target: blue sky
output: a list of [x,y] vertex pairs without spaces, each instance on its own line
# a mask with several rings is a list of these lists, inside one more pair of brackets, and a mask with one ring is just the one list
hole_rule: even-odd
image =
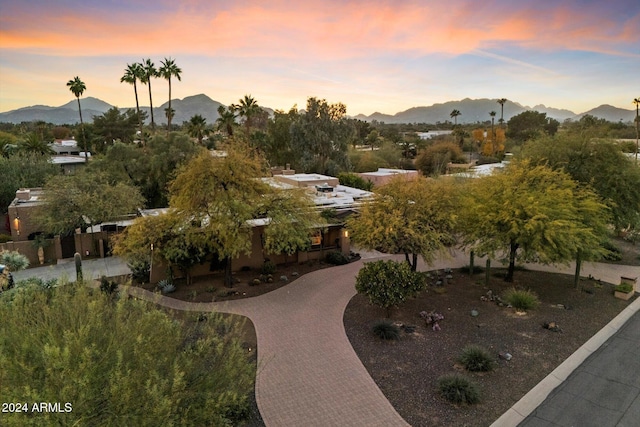
[[[72,99],[65,82],[77,75],[87,84],[86,96],[93,96],[123,108],[135,105],[132,87],[119,81],[127,64],[150,58],[158,65],[163,58],[171,56],[182,69],[182,81],[173,83],[174,99],[202,93],[227,105],[250,93],[261,105],[286,110],[295,104],[302,108],[310,96],[346,103],[349,114],[394,113],[408,108],[466,98],[505,98],[530,106],[540,104],[582,112],[605,103],[632,110],[632,100],[640,95],[640,0],[587,1],[583,0],[535,1],[500,0],[400,1],[268,1],[134,1],[0,1],[0,112],[37,104],[59,106]],[[154,106],[167,101],[168,91],[165,81],[152,81]],[[148,105],[147,87],[140,88],[141,105]]]

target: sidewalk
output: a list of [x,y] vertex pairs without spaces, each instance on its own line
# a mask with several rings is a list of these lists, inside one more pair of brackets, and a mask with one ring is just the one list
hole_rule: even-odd
[[[71,282],[76,282],[76,272],[74,258],[59,260],[57,265],[53,265],[40,267],[36,267],[12,273],[16,282],[32,277],[38,277],[46,281],[54,278],[65,279]],[[125,261],[117,257],[102,258],[83,260],[82,265],[83,276],[88,279],[98,279],[103,276],[111,277],[130,274],[131,272]]]

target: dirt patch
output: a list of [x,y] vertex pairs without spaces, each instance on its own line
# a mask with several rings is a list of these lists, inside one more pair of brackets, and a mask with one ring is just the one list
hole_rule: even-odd
[[[286,265],[278,265],[276,271],[270,275],[271,282],[268,275],[263,275],[261,271],[252,269],[233,273],[233,288],[224,287],[224,277],[223,272],[216,272],[206,276],[194,277],[191,284],[187,285],[185,279],[177,279],[173,282],[176,286],[176,291],[166,295],[172,298],[192,302],[209,302],[222,301],[246,298],[257,296],[270,292],[286,285],[300,276],[316,270],[334,266],[324,262],[313,260],[301,264],[293,263]],[[156,285],[142,284],[142,288],[152,291],[158,290]],[[256,279],[261,283],[253,284]]]
[[[415,333],[403,332],[399,341],[383,342],[372,334],[372,325],[386,314],[383,310],[370,305],[365,297],[357,295],[349,303],[344,316],[345,329],[353,347],[372,377],[399,413],[413,426],[486,426],[492,423],[549,373],[628,305],[629,301],[613,298],[613,286],[582,279],[580,291],[573,288],[573,276],[527,271],[517,271],[512,285],[493,275],[489,287],[484,286],[484,274],[468,275],[454,269],[453,278],[444,289],[430,287],[420,295],[392,313],[391,320],[406,325],[416,325]],[[457,360],[462,349],[470,343],[485,347],[495,357],[496,367],[492,372],[481,374],[463,373],[480,385],[481,403],[471,406],[456,406],[439,397],[436,380],[442,375],[463,370]],[[491,301],[491,295],[500,295],[511,286],[532,289],[540,299],[539,307],[524,314],[516,314],[515,310]],[[437,332],[424,322],[418,313],[433,310],[444,315]],[[561,331],[548,330],[543,325],[554,321]],[[509,362],[499,357],[500,353],[513,355]]]

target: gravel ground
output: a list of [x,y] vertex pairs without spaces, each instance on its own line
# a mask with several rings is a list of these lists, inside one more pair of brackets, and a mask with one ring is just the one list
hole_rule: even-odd
[[[413,426],[488,426],[631,302],[613,298],[613,286],[582,279],[581,290],[574,289],[572,276],[526,271],[516,271],[514,283],[509,284],[497,276],[497,269],[488,288],[484,284],[484,274],[468,275],[454,270],[452,283],[443,288],[430,287],[415,299],[392,312],[391,320],[407,325],[417,325],[415,333],[403,333],[398,341],[385,342],[374,336],[371,331],[374,323],[385,316],[384,310],[370,305],[364,296],[356,295],[349,304],[344,316],[345,329],[354,349],[373,378],[399,413]],[[479,384],[481,391],[481,403],[470,406],[460,406],[447,403],[437,392],[437,379],[443,374],[461,372]],[[537,293],[541,302],[537,309],[521,315],[513,309],[480,299],[491,289],[498,296],[512,286],[530,289]],[[467,344],[479,344],[495,356],[496,368],[490,373],[468,373],[456,362],[461,351]],[[437,332],[426,326],[419,315],[422,310],[441,312],[445,318],[440,324],[441,330]],[[553,332],[543,327],[544,322],[556,322],[562,332]],[[510,361],[499,359],[498,354],[505,351],[513,356]],[[476,318],[470,315],[474,308],[480,313]]]

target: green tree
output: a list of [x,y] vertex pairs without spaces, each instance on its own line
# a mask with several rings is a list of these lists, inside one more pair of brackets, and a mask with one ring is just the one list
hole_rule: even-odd
[[170,206],[179,212],[184,221],[194,222],[199,225],[189,236],[191,243],[202,246],[211,245],[219,258],[226,260],[225,285],[231,286],[232,260],[242,254],[250,254],[253,231],[252,220],[264,218],[264,250],[268,253],[291,253],[308,246],[313,227],[320,226],[322,222],[311,201],[304,192],[275,189],[260,179],[266,170],[263,161],[255,155],[254,151],[236,141],[233,146],[227,147],[227,157],[213,157],[208,152],[204,152],[182,167],[170,187]]
[[140,109],[137,88],[137,82],[143,80],[145,72],[141,63],[134,63],[132,64],[127,64],[124,75],[121,77],[120,82],[123,83],[125,82],[133,85],[136,104],[136,110],[138,121],[140,136],[144,143],[144,137],[142,125],[142,117]]
[[340,173],[337,177],[341,185],[343,185],[368,191],[372,190],[374,185],[371,181],[367,180],[356,174],[352,173]]
[[112,145],[115,141],[119,140],[126,143],[132,143],[136,135],[136,126],[139,121],[138,115],[133,109],[129,109],[122,113],[117,107],[112,107],[106,112],[98,116],[94,116],[93,123],[93,146],[101,152],[105,151],[107,146]]
[[575,132],[564,132],[553,137],[547,136],[533,140],[523,148],[522,156],[529,159],[536,164],[545,164],[555,169],[565,171],[575,180],[594,189],[609,207],[612,215],[612,223],[616,230],[629,229],[640,229],[640,169],[634,165],[630,159],[622,153],[617,143],[610,140],[594,140],[589,133]]
[[[8,402],[52,402],[71,403],[67,413],[46,412],[30,418],[29,414],[2,414],[3,426],[43,425],[116,425],[147,426],[170,425],[239,425],[242,421],[240,414],[247,413],[249,397],[253,389],[256,369],[242,345],[241,324],[237,317],[229,318],[210,312],[201,322],[177,319],[151,304],[137,299],[122,298],[115,300],[82,284],[70,283],[46,291],[32,287],[14,289],[0,296],[0,351],[2,398]],[[30,332],[25,334],[25,324]]]
[[525,111],[513,117],[508,121],[507,137],[511,138],[519,142],[525,142],[543,134],[554,135],[557,131],[559,124],[557,120],[551,118],[547,118],[546,113],[542,113],[535,111]]
[[495,258],[497,254],[505,254],[509,265],[505,281],[512,281],[516,260],[550,263],[567,262],[575,258],[578,252],[594,254],[600,251],[606,229],[608,209],[591,190],[582,188],[565,173],[553,170],[545,166],[534,166],[528,161],[510,163],[504,172],[473,180],[468,191],[460,221],[465,246],[472,248],[475,253]]
[[202,144],[203,138],[209,135],[209,129],[207,125],[206,120],[202,115],[198,114],[191,117],[189,121],[186,125],[187,129],[187,133],[193,138],[196,138],[199,144]]
[[249,139],[251,132],[251,128],[253,125],[253,120],[262,110],[257,101],[250,95],[246,95],[241,99],[239,100],[239,104],[233,106],[239,117],[243,118],[243,121],[246,128],[246,135]]
[[232,137],[234,132],[234,128],[237,124],[235,120],[235,109],[233,105],[225,108],[224,106],[220,105],[217,110],[219,116],[216,120],[216,128],[219,130],[224,130],[227,134],[228,137]]
[[504,122],[504,105],[507,101],[507,99],[505,98],[501,98],[496,101],[501,105],[501,113],[499,121],[500,125],[503,126]]
[[88,163],[88,154],[87,141],[84,132],[84,124],[81,110],[80,97],[84,92],[86,90],[86,86],[84,82],[80,80],[81,79],[77,76],[73,79],[68,81],[67,85],[69,89],[74,95],[77,99],[81,128],[83,143],[84,143],[85,159]]
[[267,147],[265,151],[265,155],[270,165],[275,166],[283,166],[294,163],[294,157],[291,146],[291,125],[299,119],[299,114],[295,105],[287,112],[276,110],[274,113],[273,119],[269,121],[267,129]]
[[48,143],[40,138],[36,133],[27,133],[19,142],[17,148],[22,152],[38,154],[43,155],[51,155],[55,153]]
[[45,184],[41,203],[36,212],[37,221],[45,232],[53,234],[67,234],[78,228],[84,229],[101,223],[117,219],[121,216],[134,213],[143,205],[144,201],[137,188],[123,183],[110,182],[105,175],[86,170],[73,175],[60,175],[52,177]]
[[455,109],[450,113],[450,116],[453,120],[454,118],[454,126],[457,126],[457,117],[461,115],[461,113],[459,110]]
[[0,169],[1,173],[0,186],[0,213],[7,213],[9,204],[16,198],[16,191],[21,188],[42,187],[51,176],[60,175],[60,167],[50,162],[49,156],[31,153],[24,153],[20,152],[7,157],[0,156]]
[[410,298],[414,297],[425,288],[426,283],[423,277],[411,269],[407,263],[388,260],[386,261],[378,261],[365,263],[356,278],[356,291],[368,298],[370,303],[386,310],[387,317],[390,317],[390,313],[391,309],[400,305]]
[[165,58],[161,63],[162,64],[158,71],[158,75],[168,81],[169,93],[169,98],[167,110],[167,126],[168,132],[171,132],[171,121],[174,114],[174,111],[171,106],[171,78],[174,77],[179,81],[181,81],[181,76],[182,70],[178,67],[173,59],[169,58]]
[[141,66],[143,71],[141,74],[140,82],[148,86],[149,94],[150,105],[151,125],[153,130],[155,130],[155,125],[153,108],[152,97],[151,79],[158,77],[158,71],[155,67],[155,64],[149,59],[143,60]]
[[422,177],[410,180],[399,176],[386,185],[375,188],[375,197],[360,208],[359,214],[347,218],[347,228],[351,231],[350,239],[362,248],[379,250],[386,253],[402,253],[414,272],[417,267],[418,255],[427,263],[431,263],[437,253],[442,252],[448,246],[454,243],[454,229],[459,208],[457,187],[453,181],[427,179]]
[[417,157],[415,163],[416,168],[422,172],[424,176],[438,175],[446,173],[447,165],[451,162],[464,162],[465,160],[460,148],[457,144],[447,141],[442,142],[437,142],[424,149]]
[[300,115],[300,119],[293,123],[291,127],[291,144],[293,153],[301,169],[306,172],[312,171],[325,174],[335,175],[341,171],[348,170],[350,166],[347,154],[348,143],[355,131],[352,124],[346,118],[346,106],[341,103],[329,105],[325,100],[320,100],[313,97],[308,99],[305,113]]

